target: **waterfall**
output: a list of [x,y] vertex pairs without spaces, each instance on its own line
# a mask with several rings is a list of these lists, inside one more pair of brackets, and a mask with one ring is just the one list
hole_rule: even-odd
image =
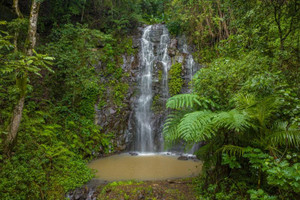
[[[193,81],[192,80],[194,73],[194,68],[195,62],[192,55],[190,54],[188,57],[187,61],[186,62],[187,74],[189,81]],[[192,85],[192,82],[191,83]]]
[[150,40],[150,36],[152,25],[145,28],[141,41],[140,65],[141,72],[140,83],[140,96],[138,102],[136,113],[137,127],[136,150],[143,152],[148,152],[153,150],[153,136],[151,124],[151,120],[152,114],[151,110],[152,98],[152,70],[155,58],[154,53],[154,48],[153,44]]
[[159,48],[161,55],[160,61],[162,64],[163,68],[162,87],[162,97],[166,99],[167,98],[169,97],[168,80],[168,72],[170,68],[171,64],[171,59],[169,55],[168,54],[168,45],[170,41],[169,33],[167,29],[164,26],[163,33],[161,36]]
[[157,67],[158,65],[162,66],[161,94],[160,94],[163,99],[167,99],[169,97],[168,86],[168,71],[171,65],[171,59],[168,54],[168,47],[170,40],[169,33],[167,29],[164,25],[150,25],[145,28],[143,32],[141,40],[140,59],[140,63],[139,67],[140,71],[139,82],[139,86],[140,96],[138,97],[137,106],[135,111],[136,123],[137,131],[136,129],[135,150],[137,151],[144,152],[148,152],[161,151],[163,146],[162,144],[155,144],[155,140],[163,144],[163,140],[161,134],[154,133],[154,126],[153,121],[154,116],[151,110],[153,99],[154,94],[153,89],[153,68]]
[[[164,107],[168,98],[170,97],[168,85],[169,78],[168,73],[173,63],[182,63],[184,71],[183,79],[185,83],[184,88],[181,92],[189,92],[188,86],[188,82],[190,82],[195,72],[195,68],[196,64],[192,56],[189,52],[188,47],[184,39],[177,43],[176,39],[170,39],[170,35],[165,25],[158,24],[148,26],[143,29],[140,39],[139,64],[138,67],[138,85],[137,89],[139,92],[134,104],[134,122],[129,125],[135,128],[133,130],[134,133],[132,150],[140,152],[160,152],[164,150],[164,142],[162,134],[162,129],[164,121],[167,115],[167,111]],[[177,151],[182,152],[181,147],[170,149]],[[157,108],[157,105],[160,105],[161,110],[153,110],[153,108]]]

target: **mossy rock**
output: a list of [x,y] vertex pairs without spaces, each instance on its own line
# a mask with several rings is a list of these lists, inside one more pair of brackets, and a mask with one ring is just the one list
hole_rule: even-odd
[[182,87],[184,83],[184,81],[181,75],[182,73],[182,63],[175,63],[175,64],[171,66],[171,68],[169,72],[169,92],[171,96],[173,96],[180,93],[182,89]]

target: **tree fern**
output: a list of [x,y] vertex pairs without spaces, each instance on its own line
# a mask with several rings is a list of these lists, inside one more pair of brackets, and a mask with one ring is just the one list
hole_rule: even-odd
[[237,156],[241,157],[244,153],[244,147],[237,146],[233,145],[225,145],[223,146],[219,149],[216,151],[219,152],[225,153],[231,156]]
[[239,110],[242,110],[247,109],[255,105],[257,102],[254,95],[252,94],[245,94],[247,95],[241,94],[237,94],[234,99],[236,108]]
[[197,142],[209,139],[210,138],[215,134],[214,128],[212,123],[212,118],[215,114],[210,111],[194,111],[196,112],[189,113],[184,116],[178,126],[179,137],[185,140],[186,141],[192,141]]
[[245,110],[251,118],[252,118],[258,121],[260,126],[264,128],[267,124],[268,121],[273,114],[279,110],[280,106],[280,99],[273,96],[269,96],[259,100],[255,100],[258,102],[255,105]]
[[300,132],[299,128],[295,125],[288,127],[288,123],[284,122],[279,122],[281,123],[277,123],[275,127],[273,129],[273,133],[266,137],[266,141],[276,146],[283,145],[291,146],[295,147],[299,147],[300,145]]
[[215,127],[221,128],[223,127],[229,129],[229,130],[233,130],[237,132],[245,131],[247,128],[251,127],[251,123],[249,121],[249,117],[243,112],[233,109],[233,110],[226,112],[228,111],[221,112],[216,115],[213,120],[213,123],[217,126]]
[[189,108],[194,108],[196,104],[197,105],[201,105],[202,104],[198,101],[200,100],[198,95],[192,94],[178,94],[180,95],[176,95],[168,99],[166,106],[168,108],[176,109]]
[[166,141],[166,142],[170,143],[179,139],[180,139],[180,137],[177,130],[178,125],[180,122],[182,118],[187,112],[185,111],[174,111],[170,114],[169,114],[165,122],[163,130],[163,134]]

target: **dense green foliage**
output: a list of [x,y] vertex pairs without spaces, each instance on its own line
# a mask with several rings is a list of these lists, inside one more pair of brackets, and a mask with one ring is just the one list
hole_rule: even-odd
[[[27,56],[25,52],[28,44],[27,38],[29,7],[28,1],[19,1],[20,9],[25,18],[15,18],[13,13],[9,13],[12,7],[10,3],[1,4],[1,7],[9,8],[4,15],[13,17],[2,17],[8,21],[1,21],[0,34],[0,148],[0,199],[64,199],[65,193],[82,185],[93,177],[92,172],[86,166],[87,161],[99,155],[113,151],[114,147],[111,141],[113,134],[104,134],[100,126],[95,125],[95,105],[98,104],[99,109],[108,102],[119,110],[124,106],[123,100],[129,85],[121,80],[128,75],[122,72],[122,54],[130,55],[136,53],[132,48],[132,41],[123,35],[129,31],[133,31],[137,24],[138,15],[141,14],[140,2],[125,1],[71,1],[67,3],[58,0],[46,1],[41,4],[40,14],[38,22],[39,43],[33,56]],[[10,155],[5,155],[5,139],[8,134],[8,127],[13,114],[14,107],[21,96],[25,96],[25,104],[21,123],[16,140],[12,146]]]
[[299,5],[294,1],[233,1],[229,0],[209,1],[203,0],[177,1],[170,2],[170,30],[175,34],[185,32],[196,49],[195,55],[198,62],[206,63],[205,67],[199,70],[193,79],[193,94],[176,95],[168,100],[167,107],[173,110],[166,122],[164,129],[165,138],[170,144],[182,139],[190,143],[204,141],[205,145],[197,152],[197,156],[204,161],[204,173],[196,183],[199,199],[299,199],[299,186],[300,182],[299,159],[300,138],[299,121],[300,90],[299,85],[299,41],[300,37],[299,22]]

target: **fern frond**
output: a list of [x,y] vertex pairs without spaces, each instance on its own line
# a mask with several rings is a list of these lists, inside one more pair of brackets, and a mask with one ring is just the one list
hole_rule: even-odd
[[272,134],[266,138],[268,142],[269,142],[276,146],[282,145],[286,145],[296,147],[300,146],[300,131],[298,127],[296,126],[295,125],[288,128],[288,124],[285,122],[281,122],[276,125]]
[[214,128],[212,123],[212,118],[215,114],[210,111],[194,111],[196,112],[189,113],[184,116],[178,126],[179,137],[185,140],[186,141],[192,141],[197,142],[209,139],[210,138],[215,134]]
[[167,104],[166,102],[166,107],[169,108],[175,109],[190,108],[194,108],[196,104],[197,105],[201,105],[199,101],[199,96],[194,94],[178,94],[180,95],[176,95],[168,99]]
[[237,146],[233,145],[224,145],[224,146],[217,150],[217,152],[220,152],[225,153],[231,156],[237,156],[241,157],[244,153],[244,147]]
[[235,103],[237,109],[240,110],[247,109],[255,105],[257,102],[254,95],[252,94],[245,94],[247,95],[241,94],[237,94],[234,99]]
[[180,139],[177,129],[177,127],[180,122],[182,118],[187,112],[181,111],[175,111],[173,112],[167,116],[167,118],[164,124],[163,130],[163,134],[166,142],[170,142],[175,141],[179,139]]
[[249,121],[249,119],[247,115],[246,114],[235,109],[232,110],[227,112],[221,112],[217,114],[214,118],[213,122],[218,128],[223,127],[227,128],[227,129],[236,131],[237,132],[245,131],[248,128],[252,126],[252,125]]
[[257,102],[254,106],[248,109],[246,109],[246,111],[251,118],[258,120],[258,121],[262,127],[266,126],[267,121],[272,117],[274,113],[278,111],[280,107],[280,99],[276,97],[272,96],[268,96],[258,101]]

